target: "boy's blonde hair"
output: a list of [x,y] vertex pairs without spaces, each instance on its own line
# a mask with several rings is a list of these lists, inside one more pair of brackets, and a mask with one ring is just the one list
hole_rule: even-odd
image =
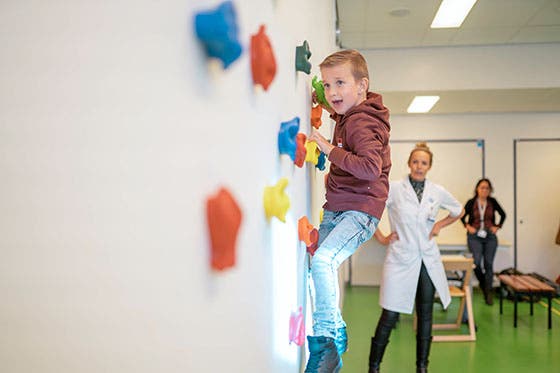
[[368,85],[366,89],[369,89],[369,75],[367,63],[364,57],[356,50],[349,49],[336,52],[326,57],[323,61],[319,66],[320,68],[327,67],[332,67],[341,65],[345,63],[350,63],[352,68],[352,74],[357,82],[358,81],[365,77],[368,81]]
[[429,155],[429,159],[430,159],[429,165],[432,166],[433,158],[433,154],[428,146],[426,142],[420,142],[415,145],[415,148],[411,151],[407,164],[410,164],[411,159],[413,154],[417,151],[421,151],[425,152]]

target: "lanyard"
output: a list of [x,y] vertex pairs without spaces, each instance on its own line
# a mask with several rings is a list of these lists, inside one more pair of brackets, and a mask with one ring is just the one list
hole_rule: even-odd
[[479,229],[479,230],[483,230],[484,228],[484,216],[487,204],[487,202],[485,202],[482,206],[479,200],[477,200],[478,208],[480,215],[481,225]]

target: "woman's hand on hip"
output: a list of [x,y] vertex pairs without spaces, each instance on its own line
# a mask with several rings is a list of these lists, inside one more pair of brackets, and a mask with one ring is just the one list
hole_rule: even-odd
[[388,237],[389,243],[391,243],[395,241],[399,240],[399,236],[398,236],[397,232],[391,232]]
[[430,233],[429,238],[430,239],[434,238],[434,237],[438,236],[439,233],[441,229],[440,225],[438,223],[440,222],[436,223],[435,223]]
[[378,241],[378,242],[385,246],[390,244],[390,243],[399,239],[397,234],[396,232],[392,232],[388,235],[387,236],[383,235],[381,231],[378,228],[374,234],[374,236]]

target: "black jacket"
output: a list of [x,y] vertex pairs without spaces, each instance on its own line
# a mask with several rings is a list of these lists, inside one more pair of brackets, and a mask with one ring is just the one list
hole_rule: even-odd
[[[488,197],[486,210],[484,215],[488,218],[490,216],[493,226],[497,226],[501,228],[506,218],[506,214],[495,198],[491,197]],[[475,222],[475,217],[479,218],[478,207],[476,203],[477,198],[475,197],[466,202],[465,207],[464,206],[465,212],[464,216],[461,219],[463,225],[469,224],[477,229],[480,227],[480,221]],[[496,211],[500,216],[499,224],[496,224],[495,219],[495,215]]]

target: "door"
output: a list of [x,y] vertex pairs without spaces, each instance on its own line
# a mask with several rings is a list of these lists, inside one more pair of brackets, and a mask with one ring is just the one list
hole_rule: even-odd
[[553,280],[560,274],[560,246],[555,244],[555,239],[560,223],[560,139],[522,139],[515,141],[515,153],[516,191],[515,195],[516,211],[516,252],[515,261],[517,269],[525,273],[535,272]]

